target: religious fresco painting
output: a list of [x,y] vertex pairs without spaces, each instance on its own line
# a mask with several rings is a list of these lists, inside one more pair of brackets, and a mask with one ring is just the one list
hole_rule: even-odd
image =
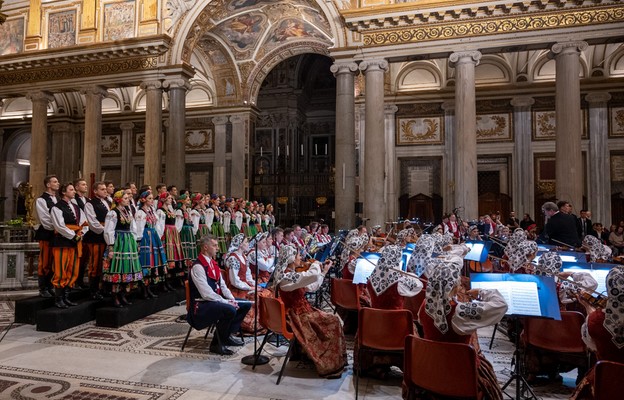
[[23,51],[24,41],[24,18],[5,20],[4,24],[0,25],[0,55],[5,55],[19,53]]
[[244,51],[251,48],[254,48],[262,32],[265,20],[265,17],[259,14],[243,14],[245,15],[238,16],[220,25],[218,32],[230,42],[237,51]]
[[614,107],[609,111],[611,111],[610,120],[610,130],[609,135],[615,137],[620,137],[624,136],[624,108],[620,107]]
[[228,10],[234,11],[252,7],[263,4],[267,4],[278,3],[278,0],[232,0],[227,6]]
[[396,140],[396,145],[422,145],[439,144],[443,143],[443,118],[438,116],[437,117],[398,118],[398,128]]
[[49,14],[48,27],[48,48],[55,48],[71,46],[76,43],[76,10],[69,10],[61,12],[53,13]]
[[129,2],[111,3],[104,4],[104,41],[111,41],[134,37],[135,13],[135,1],[127,1]]
[[326,39],[326,37],[321,33],[311,24],[296,18],[289,18],[281,21],[268,39],[267,43],[281,43],[294,38],[315,38]]

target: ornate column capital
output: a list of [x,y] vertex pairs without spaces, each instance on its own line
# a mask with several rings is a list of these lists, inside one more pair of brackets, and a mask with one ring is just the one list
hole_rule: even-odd
[[606,103],[613,97],[607,92],[590,92],[585,96],[585,100],[592,105],[599,105],[603,104],[606,105]]
[[121,122],[119,126],[122,131],[125,132],[129,131],[131,132],[135,126],[136,125],[132,122]]
[[152,90],[162,89],[163,85],[162,81],[156,80],[150,80],[152,81],[147,81],[141,82],[140,87],[142,89],[147,91]]
[[384,72],[388,71],[389,66],[388,62],[384,59],[372,59],[370,60],[366,60],[362,61],[359,65],[359,69],[365,73],[377,71],[381,71]]
[[163,87],[166,89],[177,89],[190,90],[192,86],[191,85],[188,81],[187,79],[179,78],[176,78],[172,79],[168,79],[162,82]]
[[336,76],[342,74],[353,74],[358,70],[358,66],[355,62],[351,61],[342,61],[338,60],[330,67],[330,71]]
[[246,116],[242,115],[233,115],[229,117],[230,122],[234,123],[232,124],[239,123],[244,123],[246,119]]
[[42,91],[35,91],[31,92],[28,92],[25,97],[33,103],[38,102],[43,102],[47,104],[48,103],[54,101],[54,97],[50,92]]
[[398,111],[398,107],[394,104],[384,104],[384,114],[387,115],[394,115]]
[[228,121],[228,117],[226,116],[217,116],[212,118],[212,121],[215,126],[220,125],[225,125]]
[[454,69],[457,65],[467,63],[473,63],[475,66],[479,64],[482,54],[480,51],[461,51],[452,53],[449,57],[449,61],[451,65]]
[[534,98],[527,96],[519,96],[517,97],[513,97],[510,102],[511,105],[516,108],[523,108],[532,106],[535,102]]
[[80,93],[84,95],[87,95],[100,96],[103,98],[108,97],[108,93],[106,88],[102,86],[96,85],[91,85],[93,86],[88,86],[80,88]]
[[448,101],[444,101],[441,105],[441,108],[442,110],[451,112],[455,110],[455,100],[446,100]]
[[551,48],[551,53],[556,57],[562,54],[577,53],[584,51],[588,47],[588,43],[584,41],[572,41],[568,42],[563,42],[555,43]]

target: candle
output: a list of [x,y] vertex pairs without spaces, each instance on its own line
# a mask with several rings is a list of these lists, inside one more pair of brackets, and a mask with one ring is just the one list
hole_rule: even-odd
[[328,146],[329,145],[325,144],[325,155],[329,154],[328,153]]
[[277,155],[279,158],[280,154],[280,148],[278,145],[277,151]]
[[300,147],[301,152],[301,156],[305,155],[304,154],[304,146],[302,143]]
[[318,151],[317,144],[315,144],[315,155],[318,155]]
[[261,146],[260,151],[260,155],[262,158],[263,154],[263,149]]
[[288,158],[289,154],[289,145],[287,145],[286,148],[286,155]]

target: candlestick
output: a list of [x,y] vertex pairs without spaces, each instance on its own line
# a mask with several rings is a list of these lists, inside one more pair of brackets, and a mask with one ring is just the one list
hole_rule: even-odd
[[325,144],[325,155],[329,154],[328,153],[328,146],[329,145]]
[[318,155],[318,146],[319,145],[315,144],[315,155]]
[[263,154],[263,149],[261,146],[260,151],[260,155],[262,158]]
[[304,154],[304,146],[302,143],[300,147],[301,152],[301,156],[305,155]]
[[286,148],[286,155],[288,158],[289,154],[289,145],[287,145]]
[[279,158],[280,154],[280,148],[278,145],[277,151],[277,155]]

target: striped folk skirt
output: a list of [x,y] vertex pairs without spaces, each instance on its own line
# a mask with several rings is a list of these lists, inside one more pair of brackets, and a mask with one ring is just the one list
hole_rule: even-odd
[[103,281],[112,284],[112,292],[119,292],[119,285],[124,284],[131,289],[137,285],[137,283],[143,279],[143,275],[138,252],[137,243],[132,233],[128,231],[116,231],[116,235],[115,242],[113,246],[112,254],[108,255],[109,259],[109,263],[105,263],[103,270]]
[[193,233],[193,227],[189,225],[184,225],[180,232],[180,239],[185,261],[186,260],[190,260],[193,261],[197,259],[198,256],[196,239]]
[[221,222],[214,221],[212,225],[212,235],[217,239],[218,243],[218,252],[221,254],[225,254],[227,251],[227,247],[225,235],[223,226]]
[[160,282],[166,274],[167,264],[167,258],[165,249],[159,236],[154,228],[146,226],[139,247],[139,258],[142,269],[143,277],[145,282],[154,284]]

